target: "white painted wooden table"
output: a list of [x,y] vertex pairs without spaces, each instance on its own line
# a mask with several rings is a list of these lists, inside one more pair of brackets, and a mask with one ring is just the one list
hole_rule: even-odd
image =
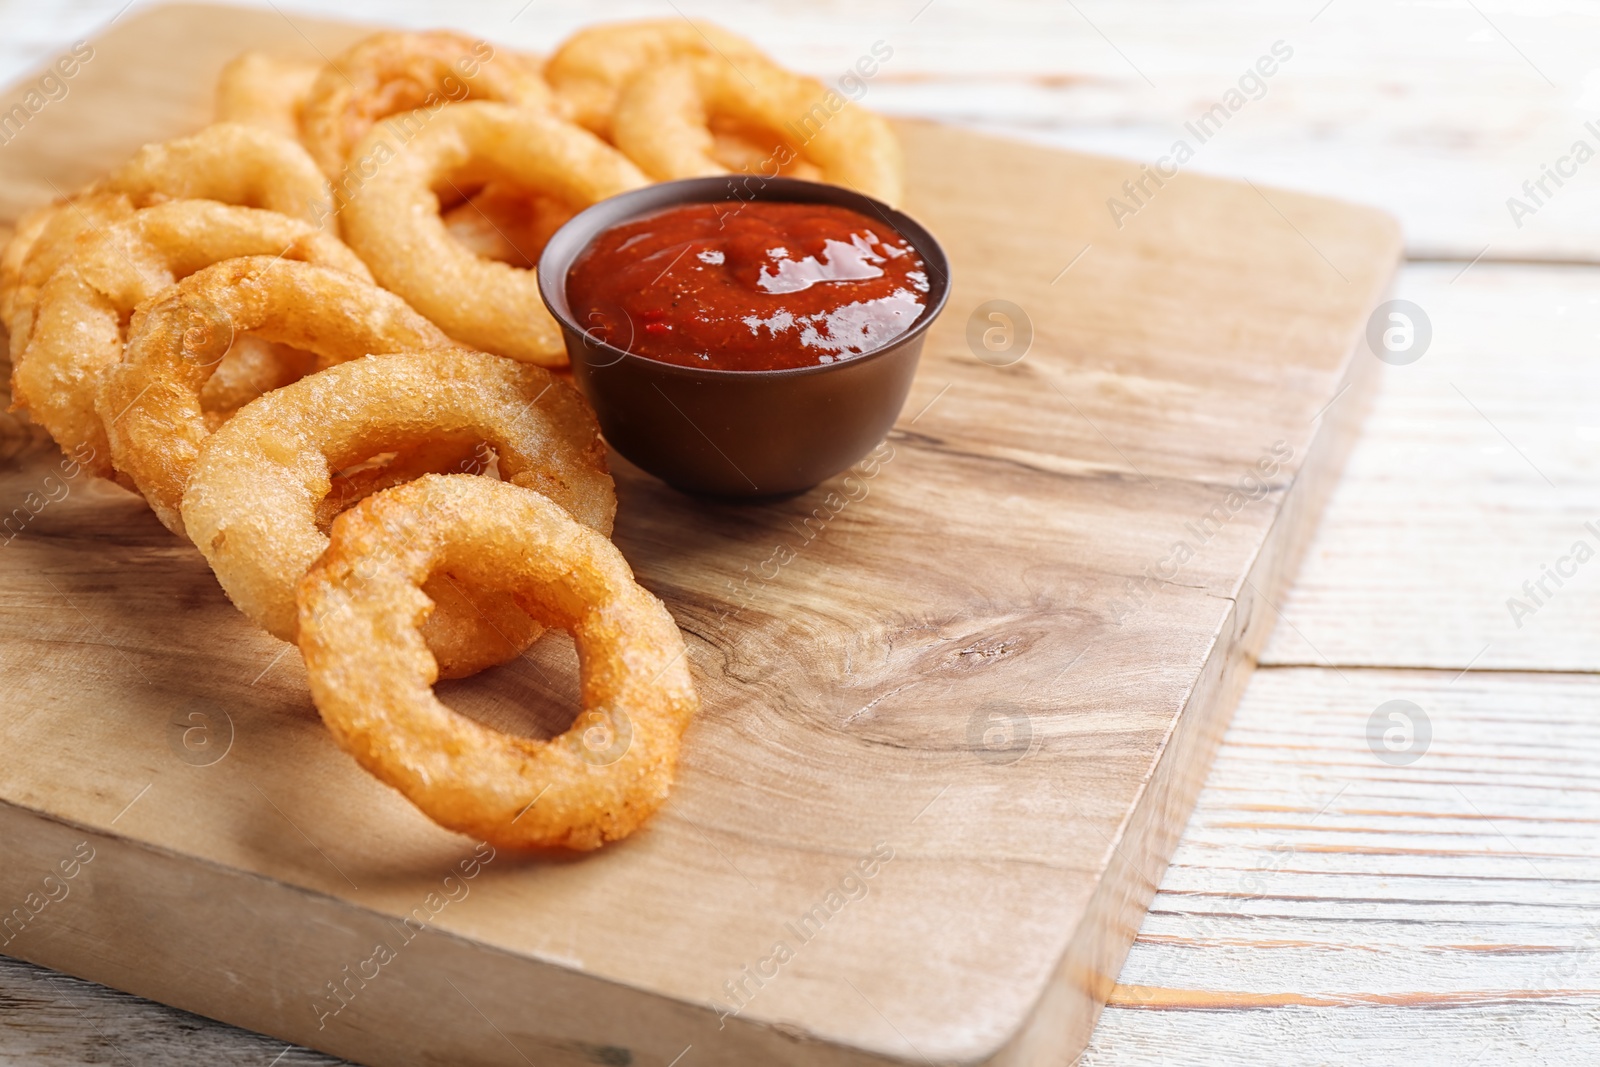
[[[1153,161],[1279,40],[1294,54],[1199,152],[1191,167],[1380,204],[1403,220],[1411,258],[1395,294],[1425,310],[1433,340],[1417,363],[1386,367],[1379,399],[1181,843],[1126,966],[1083,1064],[1101,1067],[1165,1064],[1596,1064],[1600,1050],[1600,558],[1577,564],[1574,544],[1600,545],[1600,160],[1562,163],[1579,139],[1600,150],[1600,7],[1585,2],[1472,0],[1148,3],[925,1],[578,4],[572,0],[439,5],[364,0],[340,5],[347,16],[420,26],[447,22],[495,40],[538,50],[590,19],[687,12],[716,19],[756,39],[791,66],[830,76],[881,39],[895,50],[866,100],[883,111],[967,123],[1031,139]],[[0,1064],[329,1064],[328,1058],[0,957]],[[115,15],[122,0],[45,5],[0,2],[0,81],[20,75]],[[1369,737],[1373,714],[1390,700],[1410,700],[1428,720],[1409,740],[1386,718]],[[1573,172],[1534,201],[1521,186],[1540,181],[1546,164]],[[1536,210],[1515,220],[1506,203],[1514,195]],[[280,1],[287,18],[316,5]]]

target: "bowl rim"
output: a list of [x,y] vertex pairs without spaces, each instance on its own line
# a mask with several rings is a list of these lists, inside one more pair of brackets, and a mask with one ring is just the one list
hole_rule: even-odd
[[[583,335],[585,347],[615,355],[602,369],[629,362],[659,373],[712,380],[760,381],[823,374],[876,361],[920,340],[949,301],[951,279],[948,258],[941,244],[926,228],[909,215],[851,188],[800,179],[742,174],[662,181],[601,200],[575,215],[551,236],[540,256],[536,272],[541,298],[565,334]],[[868,352],[829,364],[762,370],[744,370],[696,367],[655,360],[592,338],[573,319],[565,288],[567,271],[600,233],[653,213],[685,204],[726,202],[737,200],[837,204],[867,216],[878,215],[916,249],[928,270],[930,288],[927,309],[910,328],[887,343]],[[580,360],[573,358],[574,371]]]

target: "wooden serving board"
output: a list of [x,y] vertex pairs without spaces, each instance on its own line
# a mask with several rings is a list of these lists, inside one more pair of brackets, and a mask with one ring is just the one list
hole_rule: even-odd
[[[1400,253],[1397,227],[1378,211],[1182,173],[1118,228],[1105,203],[1139,167],[903,122],[911,179],[908,208],[946,243],[956,280],[904,415],[877,457],[843,478],[782,504],[721,505],[683,497],[618,461],[618,546],[682,625],[705,710],[689,732],[674,797],[644,833],[598,854],[565,862],[476,853],[472,842],[437,828],[337,749],[315,717],[296,652],[254,628],[228,604],[201,558],[120,489],[63,471],[55,449],[11,423],[0,500],[13,522],[0,539],[0,919],[0,951],[369,1064],[1060,1064],[1075,1057],[1109,991],[1361,415],[1374,361],[1359,338]],[[0,154],[0,209],[10,213],[93,177],[139,145],[203,125],[216,69],[246,46],[329,54],[361,30],[266,12],[171,6],[127,17],[94,43],[94,57]],[[571,643],[548,638],[520,662],[443,690],[455,706],[512,731],[559,732],[575,700]],[[1032,347],[1005,367],[968,347],[969,316],[988,300],[1011,301],[1032,321]]]

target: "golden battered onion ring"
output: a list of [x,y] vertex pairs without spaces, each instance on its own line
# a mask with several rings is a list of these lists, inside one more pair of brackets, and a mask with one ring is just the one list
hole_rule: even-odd
[[650,176],[662,180],[724,174],[730,171],[715,158],[711,122],[719,117],[742,129],[759,130],[769,136],[774,149],[770,166],[755,173],[774,177],[786,162],[797,157],[818,166],[821,180],[849,187],[893,205],[902,196],[904,165],[898,141],[885,120],[849,102],[823,84],[764,62],[744,62],[737,69],[719,59],[688,59],[658,66],[640,73],[624,87],[614,115],[613,134],[616,145]]
[[[299,584],[300,645],[315,705],[341,748],[439,824],[500,846],[589,850],[633,833],[667,798],[682,735],[698,706],[680,633],[661,601],[639,586],[616,546],[537,493],[482,477],[429,476],[371,497],[334,520],[329,548]],[[500,734],[448,709],[430,691],[437,668],[416,627],[433,606],[419,587],[428,576],[445,568],[482,587],[507,589],[541,622],[571,631],[579,654],[583,709],[569,730],[548,742]]]
[[0,258],[0,314],[11,333],[12,359],[20,351],[18,333],[26,334],[30,314],[40,288],[63,262],[73,254],[78,236],[125,219],[135,210],[132,200],[123,193],[92,194],[44,205],[29,212],[20,219],[15,234]]
[[566,114],[574,121],[608,138],[621,89],[636,73],[680,58],[715,58],[738,65],[767,58],[754,44],[708,22],[692,22],[681,18],[612,23],[582,29],[567,39],[547,62],[544,72]]
[[291,139],[299,140],[301,113],[317,78],[323,67],[322,62],[276,56],[261,51],[246,51],[222,67],[216,87],[216,121],[238,123],[270,130]]
[[11,381],[15,407],[25,407],[66,452],[77,454],[85,443],[94,450],[84,466],[103,477],[112,474],[112,453],[103,424],[95,408],[95,390],[102,373],[122,359],[126,323],[136,307],[180,279],[214,263],[247,255],[266,255],[323,264],[371,281],[362,262],[337,239],[279,213],[186,199],[147,208],[76,242],[74,251],[42,288],[24,334],[19,323],[20,354],[14,359]]
[[[478,352],[456,349],[380,356],[348,362],[300,380],[253,402],[204,442],[182,501],[183,524],[233,601],[252,620],[282,640],[296,639],[295,583],[328,545],[316,522],[319,505],[330,492],[330,471],[390,450],[457,447],[457,455],[484,441],[495,451],[501,479],[542,492],[601,535],[610,535],[616,499],[595,417],[579,394],[541,368]],[[473,654],[483,635],[474,633],[467,648],[434,649],[446,674],[472,673],[486,662],[461,671],[458,662]]]
[[14,318],[26,312],[36,291],[72,251],[73,240],[80,234],[101,228],[141,208],[176,199],[203,199],[276,211],[318,226],[333,215],[332,190],[298,142],[270,131],[232,123],[217,123],[192,136],[142,147],[129,161],[81,194],[37,209],[26,216],[0,259],[0,317],[15,334]]
[[24,266],[29,254],[56,214],[55,204],[47,204],[29,210],[18,219],[13,232],[0,255],[0,320],[9,327]]
[[329,185],[301,145],[287,137],[262,128],[234,123],[217,123],[191,136],[146,146],[94,187],[96,191],[127,193],[139,207],[169,199],[207,199],[235,205],[273,210],[318,226],[330,216],[333,203]]
[[534,271],[478,258],[452,239],[439,214],[439,201],[433,189],[451,182],[470,185],[497,181],[549,196],[575,209],[649,182],[632,163],[586,130],[543,114],[496,103],[469,103],[446,108],[432,118],[409,143],[397,147],[386,129],[376,128],[358,148],[353,158],[376,161],[367,175],[354,165],[343,183],[345,236],[382,284],[396,292],[458,340],[470,346],[529,362],[555,367],[568,362],[558,326],[542,304]]
[[489,43],[449,31],[383,32],[364,39],[332,59],[314,83],[303,113],[301,129],[304,142],[329,178],[338,179],[352,155],[352,148],[365,138],[374,125],[388,116],[469,100],[494,100],[545,111],[552,107],[552,93],[536,70],[514,55],[498,55]]
[[139,308],[130,325],[123,361],[101,374],[95,406],[107,430],[114,466],[131,477],[161,521],[174,533],[184,534],[180,510],[182,496],[200,446],[209,433],[200,400],[201,390],[238,333],[256,333],[268,340],[315,353],[324,367],[377,352],[447,347],[450,339],[396,296],[346,271],[278,258],[253,256],[226,260],[192,274]]

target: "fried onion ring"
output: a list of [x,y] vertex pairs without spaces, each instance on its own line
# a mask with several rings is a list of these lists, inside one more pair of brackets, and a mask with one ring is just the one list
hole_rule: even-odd
[[24,266],[31,252],[56,214],[54,203],[29,209],[19,217],[0,257],[0,320],[9,326],[11,320]]
[[258,51],[246,51],[222,67],[216,87],[216,121],[238,123],[270,130],[292,139],[299,140],[301,113],[324,64],[314,61],[281,57]]
[[318,226],[333,215],[333,191],[299,143],[271,131],[233,123],[217,123],[189,137],[144,146],[129,161],[83,193],[39,208],[25,216],[0,260],[0,317],[14,334],[16,316],[26,313],[36,292],[72,251],[75,237],[129,216],[134,210],[177,199],[207,199],[233,205],[269,209]]
[[772,178],[789,162],[799,158],[818,167],[822,181],[845,186],[894,205],[902,196],[904,164],[898,142],[885,120],[848,102],[820,82],[784,70],[769,62],[745,62],[736,68],[719,59],[687,59],[661,65],[641,72],[624,86],[614,115],[613,132],[616,145],[650,176],[662,180],[725,174],[730,170],[715,157],[716,139],[710,126],[719,118],[741,129],[764,133],[773,147],[769,166],[756,172]]
[[569,118],[603,136],[611,136],[613,116],[623,87],[638,72],[681,58],[719,58],[737,65],[767,58],[754,44],[712,24],[676,18],[604,24],[580,30],[565,41],[546,64],[544,73]]
[[277,213],[198,200],[172,201],[133,213],[127,219],[77,240],[73,254],[58,268],[40,292],[25,329],[20,322],[15,339],[22,344],[11,369],[14,406],[26,408],[64,450],[77,455],[85,443],[94,450],[85,467],[104,477],[112,474],[112,453],[102,421],[95,408],[95,388],[102,374],[122,358],[125,326],[136,307],[179,279],[220,261],[248,255],[278,256],[333,267],[371,282],[362,262],[342,242],[301,222]]
[[224,261],[194,273],[138,309],[130,325],[123,361],[102,373],[95,405],[108,434],[113,464],[132,479],[166,527],[182,536],[181,499],[201,444],[209,433],[199,394],[238,333],[255,333],[267,340],[315,353],[323,367],[372,353],[449,347],[450,339],[396,296],[346,271],[280,258],[250,256]]
[[143,147],[128,161],[95,186],[94,190],[127,193],[139,207],[169,199],[207,199],[235,205],[273,210],[318,226],[330,215],[333,202],[328,183],[301,145],[285,136],[262,128],[235,123],[216,123],[191,136]]
[[11,350],[13,360],[20,350],[18,338],[19,324],[24,335],[39,289],[74,252],[78,236],[125,219],[135,210],[132,200],[123,193],[92,194],[40,206],[27,213],[19,220],[16,231],[0,259],[0,315],[11,334]]
[[649,183],[629,160],[585,130],[547,115],[496,103],[467,103],[443,109],[407,143],[396,149],[387,130],[375,128],[356,150],[358,159],[383,159],[361,183],[343,182],[345,236],[384,286],[396,292],[458,340],[473,347],[544,366],[561,366],[568,361],[558,326],[543,305],[533,271],[477,257],[452,238],[439,214],[439,200],[433,188],[450,184],[503,183],[549,196],[576,210],[608,196]]
[[[436,823],[500,846],[591,850],[632,833],[665,801],[682,736],[698,705],[680,632],[660,600],[639,586],[617,548],[538,493],[482,477],[430,476],[370,497],[335,520],[328,550],[299,583],[300,644],[315,705],[337,742],[371,773],[395,788]],[[579,655],[583,709],[569,730],[548,742],[501,734],[450,710],[430,692],[437,668],[417,628],[433,606],[419,586],[443,568],[478,586],[508,590],[540,621],[572,632]]]
[[[317,528],[317,510],[330,491],[330,471],[390,450],[428,448],[465,455],[480,441],[494,450],[501,479],[542,492],[599,534],[610,535],[616,499],[595,417],[579,394],[541,368],[478,352],[456,349],[377,356],[336,366],[275,391],[247,407],[203,443],[182,503],[183,523],[231,599],[252,620],[282,640],[293,641],[296,633],[295,582],[327,547],[327,537]],[[480,623],[463,643],[433,648],[447,677],[473,672],[489,664],[473,660],[484,637]]]
[[396,32],[372,34],[332,59],[314,83],[303,112],[301,131],[306,145],[328,178],[339,179],[355,147],[381,119],[425,107],[431,111],[447,101],[492,100],[548,111],[552,106],[552,93],[537,71],[514,55],[498,55],[489,43],[450,31]]

